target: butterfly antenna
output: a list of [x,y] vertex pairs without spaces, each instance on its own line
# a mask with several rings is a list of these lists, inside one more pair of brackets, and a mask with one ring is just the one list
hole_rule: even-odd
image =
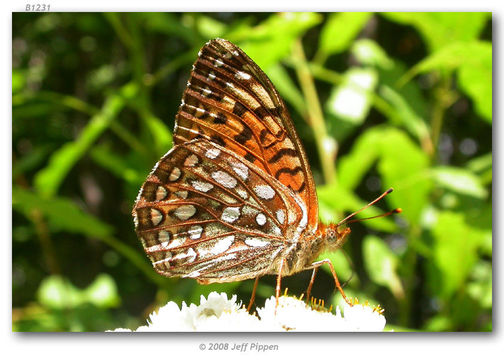
[[389,216],[389,215],[402,212],[402,209],[400,208],[396,208],[396,209],[389,211],[383,214],[378,215],[366,218],[358,219],[353,219],[346,222],[346,224],[350,224],[352,223],[364,221],[379,218]]
[[351,218],[369,207],[373,205],[389,194],[393,191],[393,188],[389,188],[389,189],[372,201],[365,206],[349,215],[339,222],[336,226],[338,227],[346,223],[351,223],[359,221],[367,220],[380,217],[387,216],[394,213],[398,213],[402,212],[402,209],[398,208],[388,212],[388,213],[368,218],[364,219],[358,219],[350,221],[347,221]]

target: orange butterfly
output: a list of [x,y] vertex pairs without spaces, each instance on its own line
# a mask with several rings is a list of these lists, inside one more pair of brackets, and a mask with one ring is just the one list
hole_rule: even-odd
[[315,186],[306,155],[283,101],[267,76],[242,50],[230,42],[222,39],[216,39],[207,43],[200,51],[194,66],[177,115],[174,133],[175,146],[157,163],[140,190],[133,212],[137,233],[156,271],[165,276],[178,276],[196,278],[200,283],[227,282],[256,278],[249,309],[253,302],[258,277],[268,274],[277,275],[276,297],[278,302],[281,278],[307,269],[314,269],[307,293],[308,299],[316,271],[323,263],[329,265],[337,287],[348,303],[330,260],[315,261],[323,251],[340,249],[351,229],[340,227],[349,217],[338,224],[324,225],[318,221],[318,204]]

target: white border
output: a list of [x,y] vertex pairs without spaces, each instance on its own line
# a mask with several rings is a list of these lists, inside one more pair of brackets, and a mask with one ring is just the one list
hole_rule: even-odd
[[[435,358],[479,358],[493,355],[496,349],[503,347],[502,330],[502,313],[497,299],[501,299],[502,279],[501,268],[494,262],[494,334],[388,334],[366,335],[340,334],[321,334],[280,336],[273,334],[251,335],[229,334],[199,334],[195,335],[169,334],[27,334],[11,333],[11,202],[11,181],[7,169],[11,169],[11,67],[12,11],[23,11],[26,3],[44,3],[33,1],[4,1],[1,5],[2,28],[1,45],[2,53],[1,82],[3,109],[1,138],[2,199],[2,228],[5,235],[2,239],[2,273],[1,282],[3,293],[0,297],[3,330],[1,336],[2,352],[6,358],[19,359],[35,358],[66,359],[139,359],[186,359],[195,355],[202,359],[218,357],[222,359],[242,357],[251,358],[263,357],[279,359],[291,355],[295,358],[318,359],[327,358],[352,359]],[[502,76],[497,59],[501,59],[502,37],[500,22],[502,14],[502,2],[486,0],[473,1],[461,0],[452,3],[457,7],[448,6],[447,2],[428,0],[416,3],[390,0],[372,1],[332,1],[312,0],[295,3],[291,1],[255,0],[251,2],[227,1],[202,1],[180,2],[145,0],[131,3],[123,0],[72,2],[59,0],[50,2],[52,11],[229,11],[369,11],[493,11],[495,53],[494,58],[494,113],[496,118],[501,96],[500,86]],[[281,351],[268,353],[201,352],[197,344],[211,341],[244,342],[258,341],[262,343],[278,344]],[[500,208],[502,193],[494,186],[495,197],[494,224],[502,223]],[[498,118],[494,130],[495,154],[502,155],[497,142],[504,138]],[[494,233],[494,251],[496,259],[502,259],[500,241],[497,229]],[[495,156],[495,179],[501,179],[502,156]]]

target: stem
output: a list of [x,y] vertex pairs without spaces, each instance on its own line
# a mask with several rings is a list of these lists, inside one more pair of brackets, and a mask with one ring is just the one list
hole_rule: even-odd
[[130,14],[126,19],[127,21],[127,25],[130,30],[131,37],[132,41],[131,46],[128,50],[129,50],[131,57],[131,63],[133,71],[134,80],[139,86],[140,91],[139,95],[142,95],[143,101],[149,101],[149,97],[147,91],[146,93],[143,79],[146,72],[145,50],[143,46],[143,43],[138,20],[135,14]]
[[147,78],[145,82],[145,86],[151,87],[170,74],[182,66],[191,62],[194,57],[193,51],[190,51],[174,59],[165,65],[154,74]]
[[[16,97],[16,104],[19,106],[30,100],[40,100],[49,102],[56,105],[68,107],[70,109],[78,111],[88,115],[93,116],[100,112],[100,110],[92,105],[85,102],[78,98],[73,96],[60,94],[55,92],[44,91],[32,95],[26,94]],[[125,128],[114,118],[110,124],[110,129],[121,139],[133,149],[137,151],[145,154],[149,153],[146,147],[140,142]]]
[[435,159],[438,151],[438,149],[440,134],[442,128],[444,115],[445,111],[451,104],[450,96],[448,94],[450,88],[451,78],[449,75],[444,74],[442,75],[441,84],[436,93],[436,97],[431,120],[431,135],[433,147],[433,154],[432,158]]
[[100,110],[92,105],[74,96],[50,91],[39,91],[41,92],[34,93],[28,92],[20,94],[14,95],[12,98],[12,106],[21,106],[25,105],[29,101],[44,101],[49,102],[58,106],[63,106],[74,110],[79,111],[90,116],[94,115]]
[[308,66],[314,77],[315,77],[321,80],[337,85],[341,83],[343,79],[343,76],[337,72],[332,70],[330,70],[318,64],[312,63],[308,63]]
[[133,40],[131,36],[127,30],[123,25],[119,17],[119,13],[105,13],[104,15],[105,17],[111,24],[118,36],[121,41],[127,48],[131,48],[132,46]]
[[30,217],[33,222],[35,226],[36,232],[39,238],[41,245],[45,261],[48,266],[50,274],[61,274],[60,268],[57,260],[57,256],[55,255],[53,243],[51,239],[50,232],[41,212],[35,208],[31,212]]
[[302,91],[307,103],[308,119],[308,123],[313,130],[319,156],[321,162],[324,179],[326,183],[332,183],[335,179],[335,171],[334,162],[337,150],[335,149],[329,149],[324,145],[332,139],[328,134],[325,124],[322,110],[311,72],[307,62],[301,40],[298,39],[294,44],[293,51],[293,56],[295,63],[296,72],[301,86]]
[[[31,211],[28,217],[33,223],[42,248],[43,257],[51,274],[61,274],[60,268],[51,238],[50,231],[44,218],[42,212],[38,208],[34,207]],[[14,182],[18,184],[18,186],[24,189],[29,189],[30,187],[29,183],[24,174],[21,173]],[[13,154],[13,164],[16,159],[15,154]]]
[[110,128],[114,133],[134,150],[145,155],[149,155],[150,153],[148,149],[127,129],[121,125],[118,121],[114,119],[110,124]]

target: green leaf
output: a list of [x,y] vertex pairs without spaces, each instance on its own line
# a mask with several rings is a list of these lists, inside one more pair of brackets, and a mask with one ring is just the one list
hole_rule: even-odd
[[238,42],[240,46],[265,72],[270,67],[289,55],[294,41],[309,29],[321,22],[322,18],[321,14],[313,13],[289,12],[287,13],[280,13],[271,15],[268,19],[259,24],[247,33],[242,35],[245,41]]
[[103,145],[98,145],[91,148],[90,154],[94,161],[101,166],[120,178],[129,183],[133,183],[135,184],[142,183],[145,179],[144,175],[140,174],[137,170],[132,167],[124,157],[118,154],[113,153],[107,146]]
[[385,97],[387,96],[382,92],[384,88],[390,89],[399,95],[417,116],[421,118],[426,119],[430,116],[428,102],[425,96],[425,90],[421,88],[420,83],[416,81],[401,82],[410,69],[411,68],[397,59],[394,59],[394,66],[390,68],[378,68],[380,83],[379,92],[387,101],[391,102],[392,107],[397,104],[391,99]]
[[227,26],[223,23],[216,20],[207,16],[201,15],[197,17],[196,27],[201,35],[205,38],[210,39],[218,38],[223,36],[226,31]]
[[321,51],[325,56],[345,51],[350,47],[351,43],[364,27],[372,15],[371,13],[363,12],[344,12],[330,14],[326,23],[321,32],[319,46]]
[[[94,106],[74,96],[56,92],[48,91],[39,91],[37,92],[24,92],[13,96],[13,108],[16,109],[16,115],[26,116],[30,113],[22,110],[26,107],[38,107],[43,108],[44,106],[48,107],[49,113],[54,113],[55,110],[62,111],[73,110],[81,112],[88,115],[95,115],[98,111]],[[32,112],[34,116],[37,112]]]
[[432,187],[432,182],[428,177],[428,172],[429,160],[428,155],[424,152],[402,131],[391,128],[385,128],[382,132],[380,128],[375,129],[381,133],[380,140],[380,158],[378,164],[378,171],[382,176],[383,188],[393,187],[395,191],[391,195],[387,196],[387,201],[394,205],[392,207],[399,207],[403,209],[403,213],[399,216],[404,217],[414,224],[418,223],[423,209],[429,202],[429,194]]
[[43,163],[54,148],[51,144],[43,144],[33,149],[31,152],[20,158],[16,158],[13,162],[12,175],[14,181],[18,176],[22,175],[26,172],[30,171],[41,165]]
[[399,12],[395,13],[382,13],[381,15],[393,21],[414,26],[424,38],[432,52],[440,49],[455,42],[462,41],[471,41],[477,39],[491,15],[491,12]]
[[[350,209],[355,209],[358,203],[358,200],[353,193],[344,187],[332,184],[318,186],[316,187],[319,204],[319,216],[324,223],[336,223],[341,219],[341,215],[344,211],[348,211]],[[334,199],[338,199],[338,201],[334,201]]]
[[365,175],[377,160],[379,153],[379,145],[381,137],[381,131],[377,131],[376,128],[365,132],[358,137],[351,150],[347,155],[341,157],[338,164],[338,182],[341,187],[351,190],[356,188],[360,183]]
[[475,173],[480,174],[484,173],[487,171],[492,169],[492,153],[490,152],[470,160],[467,164],[467,168],[471,171]]
[[[33,101],[27,104],[24,103],[26,97],[24,93],[19,93],[12,96],[12,117],[18,121],[26,119],[49,117],[54,110],[54,105],[37,101]],[[15,130],[15,122],[13,126]]]
[[111,122],[122,109],[125,103],[124,95],[131,97],[136,93],[136,87],[125,85],[120,93],[110,96],[99,113],[91,118],[89,122],[81,132],[76,140],[66,144],[54,153],[51,157],[48,165],[43,169],[38,172],[35,178],[35,186],[38,192],[49,197],[55,195],[64,179],[73,166],[79,161],[99,137],[109,126]]
[[432,184],[428,177],[429,158],[405,133],[399,130],[380,126],[368,130],[358,138],[349,154],[341,158],[338,169],[338,177],[339,185],[348,189],[354,189],[360,184],[364,176],[376,162],[378,170],[382,176],[383,190],[392,187],[396,190],[385,199],[394,206],[402,208],[404,212],[399,216],[404,216],[413,223],[418,223],[422,210],[429,201],[428,196]]
[[470,97],[471,97],[475,105],[476,112],[486,120],[492,123],[492,49],[490,44],[485,44],[478,53],[472,55],[480,61],[476,64],[472,63],[461,66],[458,72],[458,79],[461,89]]
[[493,246],[492,241],[493,237],[492,230],[491,228],[488,230],[482,230],[481,234],[482,238],[481,246],[480,248],[482,253],[486,255],[491,257],[492,256],[492,252]]
[[189,44],[198,44],[202,40],[195,28],[191,25],[191,21],[179,20],[175,13],[170,13],[165,12],[161,13],[140,13],[139,16],[145,18],[145,28],[151,31],[169,35],[175,35],[184,38]]
[[478,41],[474,41],[469,43],[460,42],[458,43],[453,43],[431,54],[415,65],[412,71],[415,74],[429,72],[435,70],[454,70],[463,66],[483,67],[483,66],[491,68],[491,60],[492,44],[488,42]]
[[475,265],[471,275],[471,280],[467,287],[467,291],[469,295],[474,299],[484,308],[488,309],[492,309],[492,266],[490,262],[481,260]]
[[344,75],[341,84],[333,89],[326,105],[327,112],[336,117],[350,123],[355,126],[362,124],[367,116],[371,106],[371,98],[378,80],[376,71],[370,68],[365,69],[359,68],[350,68]]
[[436,332],[449,331],[454,328],[453,319],[452,320],[449,316],[443,315],[435,315],[427,321],[425,327],[424,325],[424,330],[430,332]]
[[477,259],[477,248],[484,240],[482,232],[472,227],[465,223],[463,214],[451,212],[440,212],[432,231],[434,239],[433,248],[433,260],[439,273],[437,277],[441,284],[437,294],[443,298],[447,299],[460,288],[464,286],[469,275]]
[[431,169],[431,173],[438,186],[448,189],[457,193],[471,196],[479,198],[486,198],[487,194],[487,191],[481,183],[479,178],[468,170],[462,168],[445,166],[440,166]]
[[491,42],[476,41],[468,43],[455,43],[445,47],[427,57],[412,68],[408,75],[408,78],[419,73],[429,72],[435,70],[456,70],[460,87],[474,102],[478,114],[491,123],[492,117],[492,46]]
[[38,299],[40,303],[48,307],[56,309],[71,309],[83,304],[89,303],[102,308],[109,308],[119,306],[120,300],[117,292],[117,288],[113,278],[106,274],[100,274],[87,288],[82,290],[77,288],[67,279],[57,275],[53,275],[45,278],[42,282],[38,290]]
[[110,226],[102,222],[93,216],[83,211],[76,206],[74,202],[68,199],[60,197],[55,197],[48,199],[41,196],[33,192],[14,186],[12,190],[12,199],[13,209],[22,213],[28,218],[31,218],[33,211],[39,211],[46,217],[52,231],[65,231],[73,233],[77,233],[92,237],[102,238],[111,235],[113,230]]
[[386,101],[387,100],[392,106],[395,116],[392,120],[395,123],[402,126],[406,129],[421,142],[430,137],[429,131],[424,119],[417,115],[413,108],[408,103],[402,94],[388,86],[384,85],[380,87],[380,93]]
[[478,175],[482,184],[485,185],[492,183],[492,154],[491,152],[478,157],[471,160],[467,163],[467,168],[472,172]]
[[57,275],[53,275],[45,278],[41,283],[38,292],[38,301],[45,306],[55,308],[70,308],[81,302],[81,298],[79,295],[78,291],[68,280]]
[[355,41],[351,48],[351,53],[356,57],[358,61],[364,65],[371,66],[376,66],[385,69],[391,69],[394,65],[394,61],[389,57],[385,51],[379,44],[374,41],[370,39],[362,39]]
[[13,69],[12,72],[12,94],[15,94],[23,90],[26,84],[26,70],[17,69]]
[[86,301],[95,305],[99,307],[109,308],[118,306],[120,303],[120,298],[118,294],[118,290],[116,284],[114,280],[110,275],[106,274],[99,274],[93,282],[84,290],[84,294]]
[[87,87],[92,91],[101,91],[108,86],[109,86],[117,79],[120,74],[120,68],[114,65],[110,64],[104,64],[99,67],[88,74],[87,80]]
[[159,155],[164,154],[172,145],[172,135],[170,130],[162,120],[151,114],[148,114],[144,119],[146,122],[154,139],[154,145]]
[[397,272],[399,261],[398,257],[390,249],[381,239],[375,236],[366,236],[363,243],[363,252],[364,262],[367,272],[372,280],[378,284],[387,287],[394,295],[395,299],[402,299],[404,296],[404,290]]

